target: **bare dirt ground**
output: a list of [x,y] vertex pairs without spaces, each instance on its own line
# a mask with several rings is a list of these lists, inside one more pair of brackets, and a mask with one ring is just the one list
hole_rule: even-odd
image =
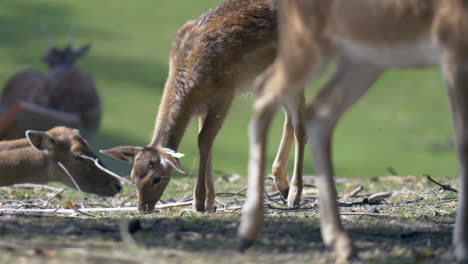
[[[217,212],[199,213],[180,207],[156,210],[154,214],[140,215],[135,212],[107,211],[84,212],[81,208],[73,209],[73,213],[51,212],[28,212],[29,208],[72,208],[82,202],[80,194],[54,196],[60,191],[41,188],[0,188],[0,263],[334,263],[334,258],[330,251],[326,249],[321,241],[318,220],[319,212],[315,197],[318,191],[309,184],[304,193],[304,205],[297,209],[287,209],[271,187],[266,200],[267,216],[262,236],[246,254],[237,252],[237,229],[240,213],[238,209],[244,198],[242,188],[238,191],[220,193]],[[451,250],[451,233],[454,221],[456,202],[456,193],[442,188],[427,180],[413,177],[387,176],[365,181],[349,180],[338,180],[339,191],[342,195],[339,200],[345,228],[353,239],[358,250],[358,256],[351,263],[450,263],[454,261]],[[85,200],[86,207],[105,208],[134,205],[132,191],[112,199],[94,198]],[[455,179],[438,179],[438,181],[454,186]],[[364,188],[360,191],[355,188],[360,186]],[[375,196],[376,192],[386,192]],[[178,200],[186,200],[188,195]],[[8,210],[16,207],[17,211]]]

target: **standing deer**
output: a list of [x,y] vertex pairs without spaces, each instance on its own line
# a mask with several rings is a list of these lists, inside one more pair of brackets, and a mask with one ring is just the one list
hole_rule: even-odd
[[75,185],[59,163],[69,172],[80,188],[83,191],[104,196],[112,196],[118,193],[122,189],[118,179],[104,171],[100,167],[96,165],[98,161],[96,156],[87,143],[80,135],[77,129],[73,129],[65,127],[56,127],[45,132],[39,131],[27,131],[26,138],[0,142],[0,186],[5,186],[20,183],[32,183],[43,184],[54,181],[59,182],[71,187],[75,188]]
[[78,69],[74,65],[78,59],[84,57],[90,49],[90,44],[77,48],[72,47],[73,30],[69,33],[68,43],[63,49],[57,48],[50,36],[44,28],[48,40],[49,48],[48,53],[43,57],[43,61],[49,66],[50,72],[45,74],[29,69],[22,70],[11,77],[4,87],[0,101],[1,104],[11,105],[21,101],[25,101],[60,111],[78,114],[80,118],[80,122],[84,137],[88,139],[92,139],[98,130],[101,118],[101,103],[92,78],[86,73]]
[[[194,191],[193,209],[200,211],[213,209],[215,198],[215,192],[213,182],[212,155],[212,146],[235,97],[249,90],[254,79],[272,63],[276,52],[276,39],[277,35],[276,20],[277,1],[259,0],[255,1],[231,0],[203,14],[200,18],[188,22],[179,30],[171,48],[169,72],[159,110],[151,143],[145,147],[118,147],[102,152],[120,160],[134,163],[131,177],[138,189],[138,209],[142,212],[151,212],[167,186],[173,169],[184,173],[175,155],[182,137],[190,120],[195,117],[199,118],[198,148],[199,152],[199,166],[197,182]],[[299,205],[302,189],[302,165],[305,134],[301,121],[303,98],[302,93],[290,98],[295,102],[290,104],[283,104],[287,117],[285,123],[283,137],[273,170],[278,188],[287,199],[290,206]],[[295,135],[296,141],[295,167],[290,188],[286,176],[286,164],[292,140]]]
[[353,254],[353,246],[340,221],[331,158],[331,139],[334,128],[340,117],[360,98],[385,70],[399,68],[439,67],[443,75],[451,106],[456,148],[458,154],[460,170],[460,193],[453,239],[456,257],[462,261],[468,258],[468,97],[468,52],[468,36],[468,0],[388,0],[382,1],[366,0],[289,0],[280,2],[279,13],[279,43],[278,54],[272,66],[259,78],[257,95],[250,127],[249,187],[240,226],[241,250],[249,247],[259,234],[263,221],[262,195],[265,148],[265,139],[272,114],[285,97],[299,93],[308,81],[317,79],[330,61],[336,61],[336,70],[330,81],[319,91],[312,102],[306,105],[305,117],[307,136],[310,141],[317,177],[319,192],[321,235],[326,245],[332,247],[339,259],[346,259]]

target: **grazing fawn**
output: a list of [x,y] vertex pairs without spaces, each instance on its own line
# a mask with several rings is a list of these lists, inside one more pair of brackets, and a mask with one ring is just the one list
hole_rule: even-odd
[[49,182],[59,182],[71,187],[75,188],[75,184],[61,167],[59,163],[70,173],[76,183],[83,191],[104,196],[112,196],[118,193],[121,189],[121,185],[118,179],[104,171],[94,163],[98,161],[96,156],[88,144],[80,135],[77,129],[73,129],[65,127],[56,127],[45,132],[39,131],[26,131],[26,138],[0,142],[0,186],[5,186],[20,183],[30,183],[45,184]]
[[77,60],[85,56],[90,48],[89,44],[79,48],[74,48],[72,44],[73,30],[69,34],[68,43],[63,49],[57,48],[49,34],[45,31],[49,46],[48,53],[43,57],[43,61],[49,66],[50,70],[48,74],[43,74],[31,69],[26,69],[18,72],[9,79],[4,88],[0,99],[0,103],[10,105],[17,103],[19,101],[25,101],[60,111],[78,114],[83,135],[86,139],[91,140],[95,135],[99,127],[101,116],[101,105],[99,97],[92,78],[86,73],[74,66]]
[[[102,152],[118,159],[134,163],[131,177],[138,189],[138,209],[143,212],[151,212],[163,193],[170,179],[172,169],[183,172],[175,155],[185,130],[190,120],[195,117],[199,118],[198,148],[199,152],[199,166],[197,182],[194,191],[193,208],[199,211],[210,210],[214,207],[215,195],[213,180],[212,157],[212,146],[235,97],[250,90],[254,79],[272,63],[276,52],[277,24],[277,1],[259,0],[255,1],[231,0],[207,12],[197,19],[186,23],[178,32],[170,53],[170,67],[151,142],[147,147],[118,147]],[[290,97],[291,102],[283,104],[286,114],[283,137],[278,154],[273,167],[273,172],[278,188],[291,206],[299,204],[302,191],[302,164],[305,141],[305,134],[302,124],[302,105],[305,99],[302,93]],[[296,142],[295,168],[290,187],[286,176],[286,166],[291,143],[295,136]]]
[[463,0],[387,0],[383,1],[365,0],[290,0],[280,1],[279,14],[279,43],[278,54],[273,64],[259,79],[258,93],[250,126],[250,137],[249,188],[239,231],[242,249],[248,248],[257,237],[263,222],[262,202],[265,140],[271,116],[286,94],[297,94],[308,81],[317,79],[331,60],[336,62],[335,73],[307,106],[305,112],[305,125],[313,156],[319,191],[321,233],[325,244],[333,248],[338,258],[346,259],[353,254],[352,242],[344,231],[339,216],[331,155],[331,137],[336,124],[340,118],[369,88],[385,70],[397,68],[439,67],[443,75],[451,106],[456,149],[458,154],[460,170],[460,193],[453,239],[456,258],[466,260],[468,256],[468,97],[468,55],[468,39],[466,33],[468,29],[468,2]]

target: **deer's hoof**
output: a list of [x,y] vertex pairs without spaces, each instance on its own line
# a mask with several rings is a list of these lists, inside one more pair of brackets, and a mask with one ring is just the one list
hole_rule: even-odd
[[200,202],[199,202],[195,200],[193,202],[193,208],[195,211],[204,212],[205,210],[205,205],[204,201]]
[[283,198],[286,199],[288,198],[289,192],[289,188],[286,189],[282,191],[280,189],[280,192]]
[[455,256],[457,260],[458,261],[462,263],[468,263],[468,248],[463,245],[455,245],[454,252]]
[[252,240],[247,239],[241,236],[239,240],[239,245],[238,250],[242,253],[243,253],[253,245],[254,241]]
[[300,204],[295,202],[288,202],[287,205],[289,208],[293,208],[300,207]]

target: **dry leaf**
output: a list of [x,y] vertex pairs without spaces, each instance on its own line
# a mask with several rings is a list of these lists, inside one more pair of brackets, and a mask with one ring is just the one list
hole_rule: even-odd
[[67,200],[64,205],[64,208],[67,209],[77,209],[76,205],[74,205],[71,201]]

